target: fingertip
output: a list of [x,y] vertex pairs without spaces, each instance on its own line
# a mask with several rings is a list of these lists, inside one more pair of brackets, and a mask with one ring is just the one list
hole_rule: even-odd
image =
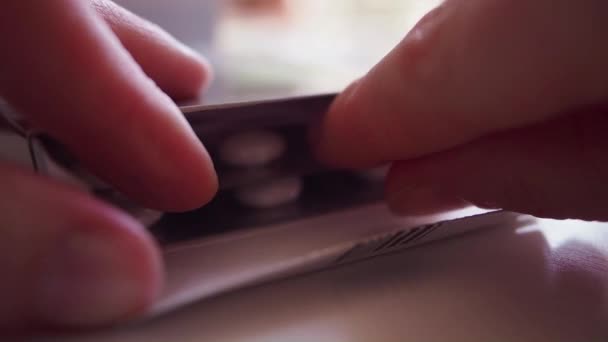
[[199,97],[209,88],[215,77],[212,66],[208,60],[191,48],[180,43],[178,43],[183,56],[180,70],[178,69],[179,75],[174,75],[176,81],[163,87],[170,95],[174,100],[185,100]]
[[62,186],[32,178],[31,184],[23,183],[28,196],[34,195],[28,189],[38,184],[38,198],[30,198],[28,203],[37,214],[37,218],[15,222],[8,229],[31,229],[30,225],[35,225],[38,231],[20,232],[24,237],[29,235],[30,247],[22,246],[17,254],[24,258],[24,271],[12,281],[24,281],[18,293],[27,299],[20,304],[23,316],[42,328],[79,329],[100,327],[129,320],[146,312],[160,294],[164,281],[164,268],[159,248],[153,239],[140,224],[128,215],[85,194]]
[[357,79],[348,86],[334,101],[327,112],[312,129],[310,134],[310,138],[314,153],[317,159],[327,165],[335,167],[358,167],[369,166],[357,159],[357,152],[352,149],[353,147],[360,148],[362,144],[361,139],[365,139],[365,133],[357,129],[357,113],[358,107],[356,103],[358,94],[363,79]]
[[209,60],[204,57],[197,52],[189,48],[187,48],[191,51],[191,55],[193,59],[193,86],[194,92],[191,96],[196,96],[210,87],[215,78],[213,68]]
[[[169,212],[183,212],[198,209],[211,201],[217,193],[219,186],[217,175],[211,163],[205,163],[199,167],[199,172],[192,172],[185,170],[176,175],[180,184],[163,188],[151,197],[144,194],[138,198],[144,198],[144,206]],[[196,164],[190,164],[189,167],[191,167]]]
[[161,294],[164,287],[165,277],[164,263],[162,257],[159,246],[156,241],[146,230],[141,224],[125,213],[119,212],[121,219],[126,221],[122,229],[116,228],[116,235],[113,239],[117,243],[112,247],[121,251],[125,254],[121,259],[127,263],[125,274],[129,274],[133,276],[139,284],[138,286],[139,290],[131,310],[126,313],[125,318],[131,318],[136,317],[147,312],[151,306]]
[[445,126],[445,122],[438,122],[438,115],[432,113],[436,103],[431,96],[436,95],[438,88],[433,84],[439,82],[438,71],[442,69],[437,56],[437,25],[439,14],[444,6],[440,6],[427,15],[401,42],[362,78],[351,84],[336,100],[322,122],[319,136],[318,155],[323,161],[348,167],[364,167],[383,162],[415,157],[434,150],[434,140],[441,140],[441,134],[430,134],[430,129],[436,130]]
[[212,68],[208,61],[192,48],[182,43],[158,25],[151,22],[110,1],[95,0],[92,5],[110,26],[123,45],[151,79],[155,81],[158,86],[176,100],[183,100],[197,97],[208,88],[213,78]]
[[136,35],[132,32],[119,32],[118,37],[123,40],[128,50],[150,78],[166,93],[174,100],[185,100],[200,97],[203,92],[207,90],[214,78],[213,69],[209,61],[192,48],[177,40],[159,27],[152,24],[146,24],[151,27],[146,34],[154,37],[139,37],[125,38],[129,35]]
[[[197,209],[211,201],[218,190],[218,178],[215,170],[214,163],[205,147],[196,135],[191,130],[181,136],[176,134],[172,143],[171,138],[159,148],[165,148],[167,160],[173,166],[163,174],[158,174],[156,179],[150,179],[149,184],[158,186],[152,197],[145,193],[139,197],[151,200],[150,204],[152,208],[173,212],[179,212]],[[167,180],[164,184],[160,184],[163,180]],[[141,187],[136,190],[146,190]]]
[[142,80],[141,85],[147,93],[137,89],[123,99],[114,99],[137,104],[124,110],[119,106],[115,112],[105,113],[105,121],[100,124],[106,125],[111,121],[118,122],[104,139],[90,139],[82,132],[77,132],[80,136],[67,143],[84,166],[138,204],[145,207],[162,211],[177,212],[195,209],[209,202],[214,196],[219,185],[213,162],[202,142],[174,103],[160,90],[148,87],[149,83]]

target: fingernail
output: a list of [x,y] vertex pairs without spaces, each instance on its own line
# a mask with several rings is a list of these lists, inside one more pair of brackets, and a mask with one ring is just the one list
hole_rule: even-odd
[[408,33],[405,38],[406,40],[410,39],[414,40],[419,39],[426,36],[428,32],[433,30],[438,23],[443,21],[444,16],[446,12],[446,2],[444,2],[424,15]]
[[92,326],[108,323],[126,318],[145,303],[144,287],[130,267],[122,265],[130,264],[123,259],[128,256],[112,240],[99,234],[85,233],[75,233],[57,244],[44,259],[38,281],[34,286],[36,291],[34,299],[38,309],[39,318],[46,324],[62,326]]

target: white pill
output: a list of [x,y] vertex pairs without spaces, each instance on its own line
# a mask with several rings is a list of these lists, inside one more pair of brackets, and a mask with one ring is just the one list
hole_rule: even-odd
[[286,144],[283,138],[278,134],[271,131],[259,130],[234,134],[224,140],[220,146],[219,153],[221,160],[230,165],[242,167],[249,167],[262,166],[271,162],[281,157],[286,148]]
[[390,165],[385,165],[373,168],[359,171],[357,173],[360,177],[368,181],[375,182],[377,182],[384,181],[387,175],[390,168]]
[[298,177],[290,177],[262,183],[237,189],[235,193],[237,199],[241,204],[251,208],[264,209],[276,207],[296,201],[301,193],[302,189],[302,180]]

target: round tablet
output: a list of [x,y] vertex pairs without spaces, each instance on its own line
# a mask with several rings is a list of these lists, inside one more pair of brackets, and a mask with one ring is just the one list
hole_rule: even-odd
[[262,166],[271,162],[281,157],[286,148],[286,143],[282,136],[272,131],[260,130],[255,130],[236,134],[228,137],[221,144],[219,150],[219,154],[222,161],[233,166],[248,167]]
[[369,169],[363,170],[358,171],[357,173],[360,177],[365,179],[369,181],[376,182],[384,181],[387,175],[390,168],[390,165],[385,165],[381,166]]
[[296,201],[299,197],[302,190],[302,180],[298,177],[289,177],[245,187],[235,190],[235,194],[237,199],[241,204],[252,208],[263,209],[272,208]]

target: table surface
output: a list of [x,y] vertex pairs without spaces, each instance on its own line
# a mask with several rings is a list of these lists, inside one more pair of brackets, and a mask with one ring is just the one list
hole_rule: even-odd
[[591,341],[608,341],[608,224],[525,219],[518,228],[508,227],[478,232],[331,270],[285,280],[237,292],[201,302],[184,309],[141,325],[74,338],[79,341],[297,341]]

